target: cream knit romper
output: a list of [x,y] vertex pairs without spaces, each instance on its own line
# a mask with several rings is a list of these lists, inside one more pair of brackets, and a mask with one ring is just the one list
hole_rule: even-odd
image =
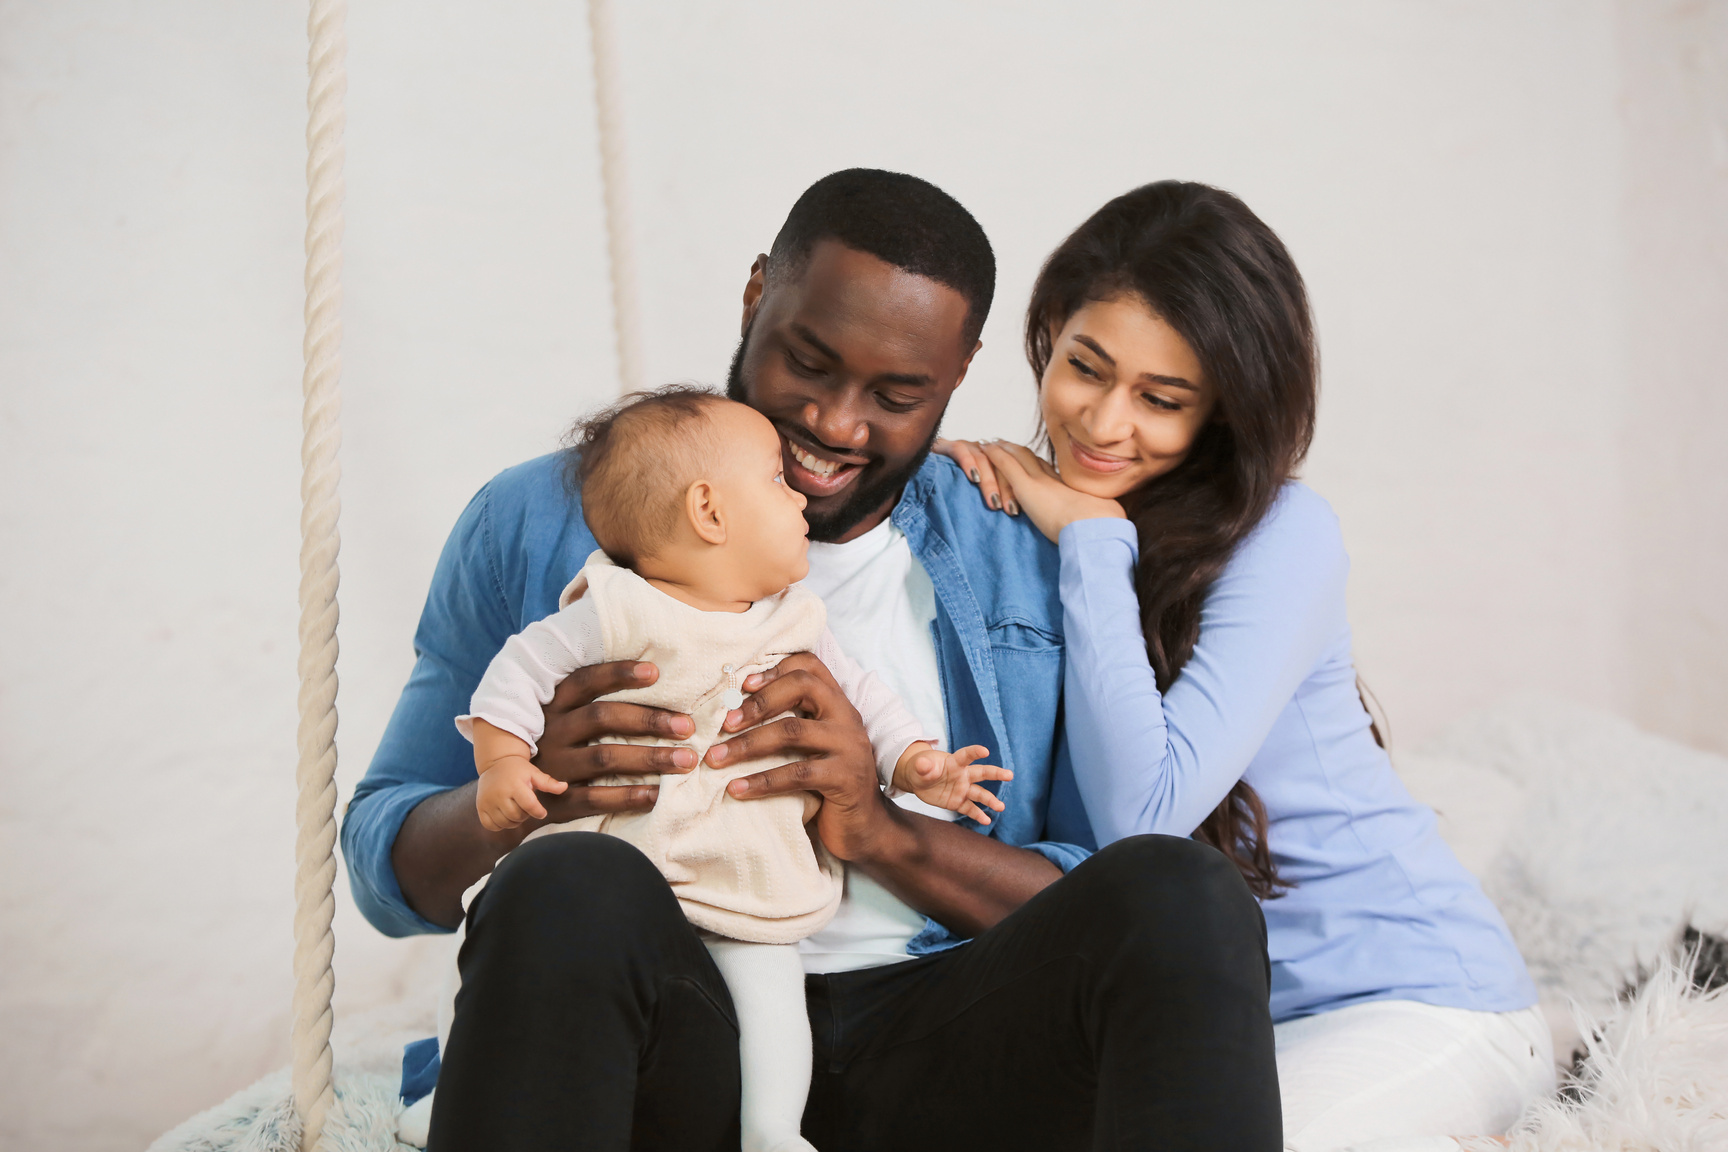
[[[892,692],[841,654],[826,628],[826,609],[819,598],[796,585],[739,613],[702,611],[676,600],[596,551],[560,598],[561,613],[529,627],[498,654],[474,696],[471,712],[535,744],[551,689],[576,666],[614,660],[651,660],[661,671],[655,684],[603,697],[690,714],[696,732],[688,739],[603,737],[606,742],[687,746],[697,752],[698,766],[690,772],[661,775],[658,801],[650,812],[608,814],[538,829],[527,838],[573,831],[596,831],[623,838],[638,847],[666,877],[693,925],[729,938],[760,943],[793,943],[819,930],[833,917],[843,892],[843,869],[806,824],[820,808],[819,798],[807,792],[741,802],[724,791],[729,781],[795,760],[781,755],[713,768],[703,760],[727,713],[743,701],[741,682],[795,652],[814,651],[823,659],[864,719],[885,781],[907,745],[924,737],[916,720]],[[577,631],[593,629],[595,616],[580,617],[585,610],[597,615],[599,637],[556,635],[561,617]],[[641,777],[603,777],[592,784],[641,784]],[[466,735],[470,716],[457,719]]]

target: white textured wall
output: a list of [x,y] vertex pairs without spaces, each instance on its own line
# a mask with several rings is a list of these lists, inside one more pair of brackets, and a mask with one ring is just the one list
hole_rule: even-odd
[[[1001,257],[1000,305],[948,424],[954,434],[1023,435],[1032,394],[1017,348],[1018,313],[1041,255],[1106,196],[1158,176],[1204,179],[1238,191],[1286,237],[1311,281],[1322,334],[1326,400],[1309,478],[1341,511],[1354,557],[1353,610],[1363,667],[1408,742],[1460,711],[1527,687],[1620,707],[1662,731],[1722,748],[1728,503],[1723,486],[1724,4],[1068,4],[908,3],[867,8],[787,3],[618,6],[652,378],[720,380],[734,341],[741,279],[800,189],[829,169],[861,163],[917,171],[955,192],[983,221]],[[0,1148],[129,1148],[285,1059],[293,742],[303,17],[296,4],[0,3],[0,1009]],[[376,0],[351,14],[342,744],[347,796],[412,660],[407,642],[442,535],[472,490],[499,468],[551,447],[566,421],[613,390],[582,7],[541,0],[491,6]],[[396,994],[418,953],[366,929],[342,894],[338,997],[350,1009]]]
[[1647,727],[1717,751],[1728,752],[1728,3],[1690,0],[1622,0],[1617,28],[1624,63],[1623,102],[1627,140],[1622,243],[1627,340],[1623,398],[1629,592],[1623,615],[1627,665],[1634,671],[1628,712]]

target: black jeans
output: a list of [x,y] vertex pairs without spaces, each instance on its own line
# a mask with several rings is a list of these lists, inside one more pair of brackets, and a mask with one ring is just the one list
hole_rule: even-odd
[[[971,943],[937,955],[855,972],[806,978],[816,1060],[803,1133],[822,1152],[1206,1149],[1210,1152],[1277,1152],[1282,1140],[1263,916],[1234,868],[1217,852],[1188,840],[1144,835],[1098,853]],[[592,1149],[610,1152],[737,1152],[738,1036],[729,996],[718,971],[660,875],[636,849],[609,836],[573,834],[536,839],[507,857],[470,908],[456,1011],[433,1107],[431,1152]]]

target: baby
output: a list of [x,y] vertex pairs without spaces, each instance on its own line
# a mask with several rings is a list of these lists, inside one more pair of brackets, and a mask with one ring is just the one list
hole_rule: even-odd
[[808,571],[805,498],[783,482],[780,439],[768,420],[745,405],[687,387],[637,395],[584,424],[578,460],[585,517],[600,548],[561,595],[559,612],[510,639],[488,669],[458,726],[474,743],[480,820],[495,831],[547,816],[537,793],[560,794],[568,788],[533,765],[543,714],[557,684],[578,667],[613,660],[651,660],[661,672],[655,684],[608,697],[687,713],[696,730],[683,744],[697,752],[695,770],[660,776],[657,805],[649,812],[613,814],[539,828],[531,836],[591,829],[628,839],[660,869],[706,944],[731,992],[740,1026],[743,1152],[810,1149],[799,1133],[811,1069],[811,1041],[797,941],[823,928],[839,907],[842,869],[807,825],[821,804],[810,792],[741,802],[726,791],[728,781],[791,761],[783,756],[712,768],[705,759],[727,716],[743,702],[742,682],[794,652],[811,651],[821,659],[864,720],[883,786],[989,824],[984,808],[1003,809],[982,781],[1010,779],[1007,770],[978,762],[988,751],[978,745],[945,753],[892,692],[843,654],[827,629],[823,602],[797,585]]

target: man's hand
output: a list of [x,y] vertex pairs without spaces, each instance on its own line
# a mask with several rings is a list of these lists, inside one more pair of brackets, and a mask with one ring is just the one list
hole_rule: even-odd
[[[709,749],[708,760],[718,766],[768,755],[799,756],[794,762],[730,782],[729,793],[744,800],[809,790],[824,798],[815,820],[819,836],[834,855],[863,871],[911,907],[964,935],[975,935],[1000,921],[1061,874],[1053,864],[1031,851],[1003,844],[952,823],[907,811],[891,803],[881,791],[872,749],[858,714],[821,661],[809,653],[788,656],[774,669],[747,679],[743,688],[753,694],[727,718],[723,731],[751,730]],[[790,712],[795,715],[757,727],[765,719]]]
[[659,788],[653,784],[592,786],[588,782],[598,777],[615,775],[648,777],[692,771],[696,764],[695,752],[687,748],[617,744],[592,744],[600,736],[652,736],[683,740],[695,732],[691,717],[657,708],[613,701],[595,702],[599,696],[655,683],[658,668],[647,662],[619,661],[578,669],[558,686],[551,702],[544,707],[544,730],[534,762],[546,774],[571,786],[560,796],[540,795],[548,815],[534,825],[565,822],[591,815],[628,811],[646,811],[654,806]]
[[613,774],[651,776],[694,769],[696,759],[691,749],[610,744],[585,746],[602,735],[688,737],[695,731],[690,717],[639,705],[596,701],[601,695],[654,683],[659,671],[650,663],[616,662],[579,669],[559,685],[544,711],[545,723],[535,764],[550,776],[570,785],[562,795],[537,794],[547,816],[503,831],[489,831],[481,825],[476,796],[478,781],[428,797],[409,813],[391,849],[392,866],[406,900],[415,911],[432,922],[452,928],[462,920],[461,894],[488,872],[535,827],[604,813],[649,810],[657,800],[657,785],[593,786],[587,781]]
[[[782,660],[775,668],[749,677],[742,686],[750,695],[723,723],[722,732],[748,731],[711,747],[706,759],[716,767],[772,755],[799,756],[794,762],[730,782],[728,792],[743,800],[802,791],[819,793],[824,800],[816,818],[818,835],[831,852],[843,861],[861,860],[884,848],[883,839],[892,833],[894,820],[880,789],[874,753],[858,713],[819,658],[810,653],[797,653]],[[786,713],[795,714],[764,725],[762,720]]]

